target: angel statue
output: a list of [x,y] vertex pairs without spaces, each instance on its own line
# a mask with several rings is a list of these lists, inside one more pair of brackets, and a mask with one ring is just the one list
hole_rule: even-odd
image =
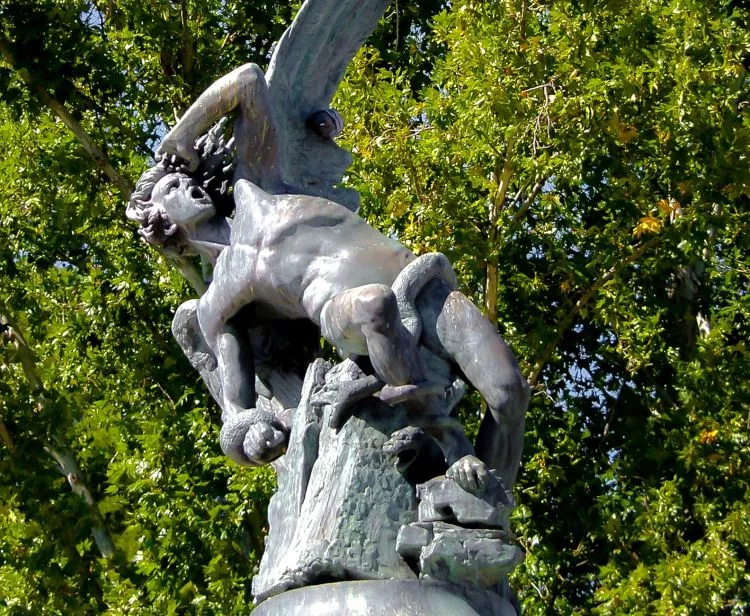
[[[432,436],[444,455],[448,476],[468,492],[486,488],[492,468],[508,490],[513,486],[520,462],[528,387],[509,348],[476,306],[458,290],[448,259],[437,253],[418,257],[393,238],[381,234],[357,215],[358,194],[338,187],[351,156],[332,141],[341,130],[341,117],[327,107],[350,59],[376,23],[388,2],[308,0],[277,46],[267,76],[257,65],[247,64],[220,78],[202,93],[162,141],[154,165],[140,179],[128,205],[127,215],[141,224],[141,236],[171,255],[200,255],[214,267],[206,293],[181,307],[174,332],[222,407],[221,446],[228,456],[241,464],[258,466],[282,456],[289,440],[289,409],[298,403],[304,366],[313,359],[318,335],[361,368],[364,378],[318,389],[314,403],[336,407],[330,426],[340,428],[364,398],[375,395],[384,403],[408,407],[413,427],[394,433],[387,447],[396,452],[412,447],[426,435]],[[488,406],[474,448],[450,419],[455,378],[464,378],[476,388]],[[224,118],[236,113],[231,139],[226,140]],[[290,354],[298,357],[296,368],[279,359]]]
[[[430,389],[417,347],[420,343],[452,363],[481,394],[489,407],[478,436],[484,465],[464,449],[464,460],[453,471],[470,486],[484,481],[486,464],[498,470],[508,486],[512,486],[520,459],[527,388],[511,353],[494,328],[462,293],[451,288],[450,273],[435,283],[430,303],[420,313],[423,331],[420,341],[414,338],[401,321],[397,299],[391,287],[402,270],[417,258],[405,246],[375,230],[349,209],[326,198],[300,194],[281,177],[278,138],[265,77],[259,66],[248,64],[219,79],[204,92],[163,140],[159,153],[161,161],[141,178],[131,201],[131,215],[144,222],[143,236],[173,252],[203,254],[214,263],[213,280],[196,308],[200,330],[218,365],[224,418],[232,427],[222,443],[228,456],[244,464],[263,464],[283,452],[286,435],[275,420],[255,413],[254,370],[236,318],[246,319],[250,307],[255,319],[307,319],[345,356],[367,356],[387,399],[426,398],[443,392]],[[190,175],[201,167],[195,143],[214,123],[236,109],[241,113],[233,131],[237,160],[232,187],[234,218],[222,215],[207,191]],[[173,168],[168,162],[170,156],[185,163],[183,169]],[[244,435],[233,428],[238,425],[247,426]]]

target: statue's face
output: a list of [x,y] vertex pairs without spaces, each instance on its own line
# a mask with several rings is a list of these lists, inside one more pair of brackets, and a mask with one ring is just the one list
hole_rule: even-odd
[[212,217],[216,212],[211,199],[202,187],[196,185],[192,178],[184,174],[178,173],[171,173],[159,180],[153,189],[151,200],[163,206],[170,219],[176,224],[181,226],[198,224]]

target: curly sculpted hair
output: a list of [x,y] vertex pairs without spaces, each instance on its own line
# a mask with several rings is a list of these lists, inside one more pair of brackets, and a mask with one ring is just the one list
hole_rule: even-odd
[[224,139],[226,121],[222,120],[207,133],[197,140],[195,146],[200,156],[200,164],[197,170],[191,173],[183,166],[166,156],[162,157],[140,177],[126,207],[126,217],[140,224],[139,233],[146,242],[160,249],[169,256],[179,256],[190,252],[183,230],[169,218],[162,205],[152,200],[153,189],[161,179],[171,174],[182,174],[190,176],[207,191],[218,211],[228,216],[233,208],[231,193],[231,181],[234,169],[233,158],[234,154],[233,139]]

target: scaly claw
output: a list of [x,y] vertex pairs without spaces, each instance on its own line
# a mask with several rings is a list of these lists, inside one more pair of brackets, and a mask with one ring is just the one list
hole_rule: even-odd
[[369,376],[364,378],[334,383],[325,385],[311,396],[310,401],[314,407],[331,406],[330,426],[335,430],[340,429],[351,416],[350,410],[353,405],[378,391],[382,384],[375,376]]

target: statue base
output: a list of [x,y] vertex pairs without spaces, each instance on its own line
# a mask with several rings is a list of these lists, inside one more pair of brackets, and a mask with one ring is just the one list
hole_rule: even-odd
[[450,591],[448,585],[414,580],[371,580],[328,583],[291,590],[267,599],[252,611],[255,616],[339,616],[343,614],[350,616],[479,616],[482,612],[496,616],[517,616],[516,609],[505,599],[495,596],[494,605],[487,611],[477,612],[465,598]]

